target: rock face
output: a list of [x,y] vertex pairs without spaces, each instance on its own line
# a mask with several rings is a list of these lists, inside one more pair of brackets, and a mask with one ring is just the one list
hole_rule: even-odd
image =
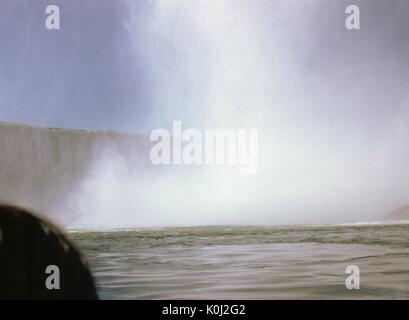
[[138,170],[143,170],[150,166],[149,158],[150,142],[147,136],[107,132],[92,132],[76,130],[54,129],[43,128],[12,124],[0,123],[0,201],[24,206],[52,214],[52,208],[71,190],[77,187],[81,180],[95,160],[104,152],[114,152],[120,156]]
[[406,205],[390,213],[389,218],[393,220],[409,220],[409,205]]

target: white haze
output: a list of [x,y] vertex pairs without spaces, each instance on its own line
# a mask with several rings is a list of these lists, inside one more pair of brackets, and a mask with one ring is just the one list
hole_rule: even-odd
[[125,227],[240,224],[245,225],[320,224],[381,219],[383,214],[409,201],[408,146],[408,95],[395,84],[408,84],[406,75],[400,67],[404,60],[395,57],[393,49],[384,47],[375,40],[374,44],[344,30],[344,3],[324,11],[321,5],[327,1],[273,1],[216,1],[166,1],[151,2],[142,9],[129,1],[130,18],[125,22],[130,41],[134,43],[135,57],[149,71],[146,80],[152,88],[153,106],[147,120],[147,131],[160,127],[170,127],[172,120],[182,120],[183,128],[257,128],[259,132],[259,170],[256,176],[239,176],[236,168],[225,167],[175,168],[142,171],[134,169],[126,160],[110,152],[102,155],[79,187],[59,210],[77,212],[78,218],[73,224],[86,226]]

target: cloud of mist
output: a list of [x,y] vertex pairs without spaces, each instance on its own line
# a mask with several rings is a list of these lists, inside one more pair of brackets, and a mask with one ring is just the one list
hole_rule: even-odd
[[[329,223],[380,219],[385,212],[409,201],[408,157],[407,96],[403,87],[408,85],[408,77],[400,68],[408,65],[400,50],[409,53],[408,48],[391,47],[399,41],[402,30],[380,23],[377,28],[377,14],[385,20],[398,16],[403,3],[397,3],[393,10],[377,2],[374,10],[365,5],[361,10],[373,11],[373,21],[364,15],[363,24],[375,28],[356,34],[349,33],[343,28],[345,3],[325,7],[321,1],[304,2],[282,1],[269,2],[229,1],[156,1],[143,10],[134,10],[126,24],[137,57],[151,70],[147,79],[154,90],[153,107],[148,118],[152,128],[167,126],[175,119],[181,119],[185,129],[189,127],[204,128],[221,127],[258,128],[260,133],[260,160],[258,176],[242,177],[226,168],[206,168],[199,170],[188,168],[171,169],[161,173],[129,174],[129,166],[116,157],[105,157],[97,164],[80,193],[90,206],[85,212],[92,212],[96,206],[97,216],[109,225],[119,221],[138,226],[225,224],[260,224]],[[374,36],[375,31],[394,34],[395,42]]]

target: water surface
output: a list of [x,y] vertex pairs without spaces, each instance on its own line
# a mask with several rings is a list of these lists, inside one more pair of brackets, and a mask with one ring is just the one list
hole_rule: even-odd
[[[308,227],[211,227],[146,229],[119,231],[75,232],[70,235],[88,260],[98,283],[100,297],[104,299],[386,299],[409,299],[409,224],[383,224],[379,225],[363,225]],[[348,265],[357,265],[360,270],[360,290],[347,290],[345,284],[347,276],[345,270]]]

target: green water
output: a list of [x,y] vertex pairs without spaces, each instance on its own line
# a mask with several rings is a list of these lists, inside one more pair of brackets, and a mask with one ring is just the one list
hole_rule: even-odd
[[[215,227],[175,228],[105,232],[73,232],[71,237],[87,258],[98,284],[100,297],[104,299],[409,299],[409,224],[308,227]],[[348,290],[345,285],[346,276],[345,270],[348,265],[357,265],[360,270],[360,290]]]

